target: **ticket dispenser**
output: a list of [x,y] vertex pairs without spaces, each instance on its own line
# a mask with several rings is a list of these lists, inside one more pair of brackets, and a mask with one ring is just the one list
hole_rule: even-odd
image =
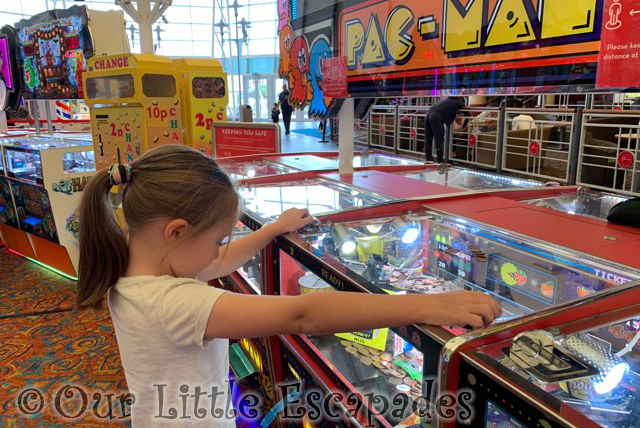
[[212,123],[223,122],[227,120],[227,106],[229,99],[227,84],[227,76],[218,60],[209,59],[188,58],[173,59],[178,69],[180,93],[182,102],[185,125],[185,136],[187,144],[208,155],[212,156]]
[[89,60],[87,71],[83,76],[85,91],[85,102],[90,106],[92,134],[97,170],[102,169],[116,163],[130,163],[146,151],[165,144],[183,144],[183,117],[179,90],[178,69],[175,63],[166,57],[148,54],[127,54],[95,57]]

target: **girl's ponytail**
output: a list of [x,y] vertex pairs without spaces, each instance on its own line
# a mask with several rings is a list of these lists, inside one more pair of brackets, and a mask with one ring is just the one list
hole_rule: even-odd
[[111,179],[108,168],[97,172],[85,187],[80,209],[80,226],[79,230],[80,252],[76,303],[76,309],[93,308],[100,308],[105,294],[125,273],[128,261],[128,247],[125,233],[116,220],[114,208],[110,200]]

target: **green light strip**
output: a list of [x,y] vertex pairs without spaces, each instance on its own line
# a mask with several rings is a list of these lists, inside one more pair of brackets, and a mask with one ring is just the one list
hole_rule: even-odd
[[20,256],[25,258],[30,261],[36,264],[54,272],[68,279],[75,281],[79,280],[78,279],[77,277],[74,277],[61,271],[54,268],[39,261],[12,250],[9,250],[12,252]]

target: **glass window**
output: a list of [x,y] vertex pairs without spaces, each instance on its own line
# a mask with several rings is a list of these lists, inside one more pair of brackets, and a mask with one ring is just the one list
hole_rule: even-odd
[[193,56],[193,43],[191,40],[181,41],[166,40],[162,40],[160,43],[158,55],[159,54],[167,56],[184,57]]
[[143,94],[148,97],[172,97],[176,95],[176,82],[174,76],[159,74],[145,74],[142,78],[142,84]]
[[[210,41],[212,37],[212,26],[203,24],[195,24],[191,26],[192,36],[194,40]],[[196,49],[196,53],[198,53],[197,51]]]
[[41,184],[43,183],[40,155],[39,151],[30,151],[18,150],[11,148],[5,148],[7,172],[7,176]]
[[275,53],[275,48],[274,39],[250,39],[248,43],[249,48],[248,49],[250,55],[267,55]]
[[133,76],[129,74],[119,75],[90,78],[87,79],[87,94],[90,99],[128,98],[133,97],[135,93],[134,81]]
[[[198,23],[207,24],[212,24],[213,19],[213,15],[212,8],[192,7],[191,10],[191,22],[194,24]],[[219,14],[219,9],[216,9],[216,13]]]
[[211,42],[199,41],[194,41],[193,43],[193,47],[195,55],[195,56],[200,57],[204,57],[211,58],[212,48],[212,44]]
[[253,23],[263,20],[275,17],[277,16],[277,10],[276,3],[271,3],[269,4],[254,4],[249,7],[249,11],[253,30]]
[[[177,24],[171,23],[167,25],[160,25],[161,30],[160,34],[161,46],[167,41],[192,40],[192,24]],[[157,31],[155,31],[156,26],[153,33],[155,42],[157,42]]]
[[191,23],[191,8],[183,6],[175,5],[175,1],[174,4],[165,11],[164,14],[170,25],[174,23]]
[[192,91],[195,98],[222,98],[225,96],[226,92],[225,82],[223,78],[217,77],[195,77],[192,81]]
[[84,151],[80,152],[64,153],[62,157],[63,168],[64,174],[74,174],[95,171],[95,162],[94,151]]

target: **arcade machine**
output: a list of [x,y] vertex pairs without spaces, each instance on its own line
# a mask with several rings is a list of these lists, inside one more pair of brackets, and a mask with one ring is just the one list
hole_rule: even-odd
[[[505,314],[495,322],[497,332],[505,322],[613,289],[624,283],[640,279],[640,266],[628,267],[506,230],[427,208],[425,202],[411,201],[328,215],[320,222],[301,230],[299,234],[276,238],[275,247],[280,260],[273,274],[282,294],[300,294],[306,286],[326,290],[328,285],[337,290],[382,293],[437,293],[462,289],[478,290],[493,295],[502,305]],[[382,347],[372,345],[356,346],[340,336],[313,338],[300,336],[286,337],[284,341],[293,341],[304,351],[299,354],[300,359],[324,362],[323,371],[343,381],[341,387],[366,395],[374,383],[378,395],[394,391],[414,400],[422,396],[429,398],[438,372],[440,351],[445,344],[466,331],[462,329],[414,325],[392,330],[404,340],[394,340]],[[379,426],[393,426],[397,421],[385,415],[384,409],[364,399],[360,403],[365,417],[376,420]],[[355,333],[352,342],[362,345],[361,337],[373,337],[375,332]]]
[[0,30],[0,114],[4,114],[9,110],[17,107],[20,102],[21,92],[22,88],[18,65],[15,54],[17,38],[15,29],[9,25],[5,25]]
[[226,92],[226,78],[217,60],[196,60],[192,59],[172,60],[167,57],[148,54],[129,54],[91,58],[89,62],[88,71],[84,77],[86,89],[85,101],[90,106],[93,140],[99,170],[117,162],[130,163],[146,151],[165,144],[187,144],[205,152],[211,152],[210,129],[213,122],[225,119],[228,96]]
[[172,60],[177,66],[185,119],[187,123],[185,136],[188,145],[211,156],[213,152],[211,137],[212,125],[218,122],[227,122],[227,106],[229,99],[229,94],[227,86],[226,74],[218,61],[209,59],[181,58]]
[[[75,140],[38,136],[28,136],[23,138],[3,139],[1,143],[5,175],[16,212],[16,221],[2,227],[3,240],[9,249],[71,277],[77,277],[78,259],[78,205],[84,186],[95,172],[95,160],[90,140],[82,139]],[[90,11],[84,6],[74,6],[66,10],[53,10],[35,15],[16,24],[17,51],[22,71],[23,93],[27,99],[63,99],[82,98],[84,89],[82,78],[88,58],[97,54],[128,51],[128,43],[123,25],[124,19],[122,12],[106,12]],[[120,31],[90,31],[100,25],[123,29]]]
[[640,281],[610,289],[603,293],[522,318],[515,322],[508,322],[498,334],[490,328],[476,334],[464,335],[460,343],[446,345],[441,365],[440,388],[447,391],[466,389],[474,393],[474,417],[465,416],[465,421],[454,418],[442,422],[441,427],[516,428],[558,427],[603,428],[629,428],[640,426],[639,361],[638,345],[640,314]]
[[29,139],[4,139],[2,146],[2,155],[5,165],[4,189],[3,194],[6,202],[13,198],[16,216],[13,222],[9,217],[2,229],[3,240],[9,249],[34,260],[70,277],[76,277],[79,257],[78,238],[78,214],[77,210],[84,187],[95,171],[94,153],[90,141],[79,141],[33,137]]

